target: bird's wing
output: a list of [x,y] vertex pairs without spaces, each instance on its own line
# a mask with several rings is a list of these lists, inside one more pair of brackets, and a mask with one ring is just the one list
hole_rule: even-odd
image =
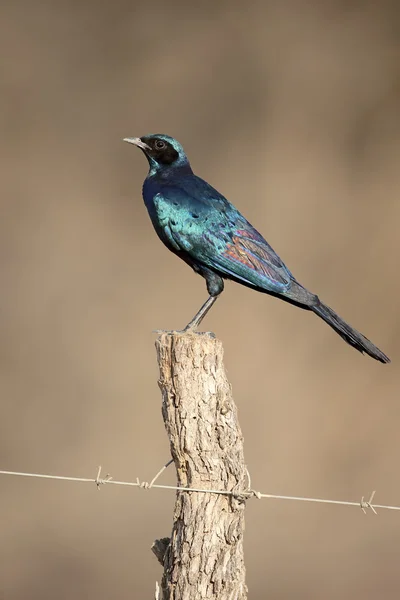
[[198,193],[179,187],[166,186],[155,201],[158,213],[164,220],[164,230],[172,245],[190,256],[193,261],[200,263],[225,277],[237,280],[249,285],[281,294],[290,288],[292,278],[291,274],[279,257],[257,230],[222,196],[207,184],[209,190],[213,190],[218,196],[214,201],[210,192],[205,199]]
[[236,227],[229,226],[228,237],[221,252],[215,252],[216,239],[218,233],[211,230],[205,233],[204,237],[207,242],[207,253],[210,258],[210,266],[215,267],[227,276],[235,279],[239,279],[248,284],[275,292],[283,292],[291,286],[291,277],[289,272],[272,248],[248,222],[239,222]]

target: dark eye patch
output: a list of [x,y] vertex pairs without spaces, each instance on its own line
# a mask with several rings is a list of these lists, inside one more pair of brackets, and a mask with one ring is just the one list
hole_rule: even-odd
[[[160,164],[166,165],[170,165],[176,161],[179,157],[178,153],[172,145],[168,141],[162,140],[158,138],[147,138],[145,137],[141,139],[153,149],[148,152],[149,156],[150,156]],[[163,146],[158,149],[158,145]]]

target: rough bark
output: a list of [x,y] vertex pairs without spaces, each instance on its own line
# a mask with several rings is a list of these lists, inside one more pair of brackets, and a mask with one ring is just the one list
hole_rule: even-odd
[[[162,393],[162,412],[176,469],[178,486],[205,489],[237,491],[246,489],[246,469],[243,452],[243,440],[232,395],[223,364],[223,349],[220,341],[207,335],[183,334],[161,334],[156,343],[160,377],[159,383]],[[161,600],[244,600],[247,596],[243,550],[244,514],[245,502],[243,497],[200,492],[183,492],[177,491],[171,538],[155,542],[154,551],[164,568],[161,590]]]

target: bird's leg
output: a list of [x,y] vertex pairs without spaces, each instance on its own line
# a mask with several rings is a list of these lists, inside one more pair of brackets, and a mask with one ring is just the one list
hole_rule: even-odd
[[219,275],[205,267],[200,268],[202,269],[196,269],[206,280],[207,289],[209,294],[209,297],[198,312],[188,324],[183,331],[185,332],[194,331],[199,325],[222,292],[224,288],[224,284],[223,280]]
[[[224,289],[224,284],[223,280],[220,276],[206,268],[196,266],[195,271],[201,274],[206,280],[209,297],[197,313],[182,331],[174,331],[156,330],[155,333],[184,333],[195,332],[195,331],[211,308]],[[203,332],[208,335],[215,337],[214,333],[208,332]]]
[[202,306],[195,316],[193,318],[187,325],[183,330],[183,332],[194,331],[200,324],[219,296],[219,295],[214,296],[210,295],[206,302]]
[[[196,329],[200,324],[219,296],[219,295],[214,296],[210,295],[206,302],[202,306],[193,318],[183,330],[177,331],[159,330],[155,330],[154,333],[158,333],[181,334],[190,332],[194,333]],[[212,337],[216,336],[211,332],[204,332],[204,334]],[[201,335],[203,332],[195,332]]]

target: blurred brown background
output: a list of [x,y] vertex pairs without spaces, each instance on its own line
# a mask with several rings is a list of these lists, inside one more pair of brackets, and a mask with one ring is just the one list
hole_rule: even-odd
[[[228,196],[279,252],[297,277],[391,356],[393,364],[386,367],[356,353],[315,316],[231,283],[205,323],[224,341],[226,366],[239,408],[253,486],[263,492],[354,500],[377,489],[376,502],[400,505],[399,458],[399,291],[400,29],[397,2],[354,1],[170,2],[15,0],[1,3],[0,35],[1,209],[1,386],[0,469],[91,477],[99,463],[118,480],[150,479],[170,455],[161,417],[153,329],[183,327],[207,295],[203,280],[162,247],[155,237],[140,195],[148,165],[140,152],[121,142],[122,137],[162,131],[182,141],[196,171]],[[0,476],[0,600],[151,598],[162,571],[149,549],[154,539],[170,533],[174,493],[107,486],[98,493],[93,485]],[[399,595],[400,514],[386,510],[375,516],[350,508],[263,500],[248,502],[245,548],[250,599],[398,599]],[[162,480],[174,483],[172,470]]]

